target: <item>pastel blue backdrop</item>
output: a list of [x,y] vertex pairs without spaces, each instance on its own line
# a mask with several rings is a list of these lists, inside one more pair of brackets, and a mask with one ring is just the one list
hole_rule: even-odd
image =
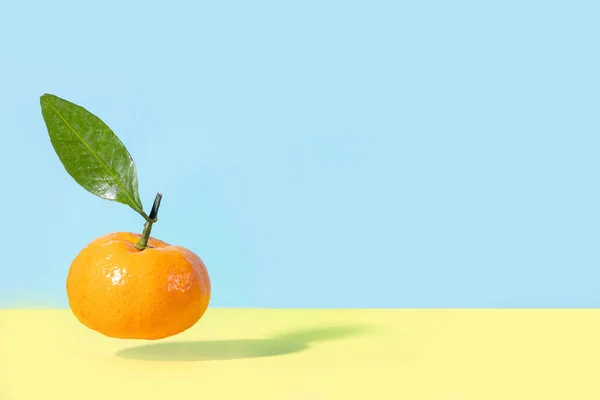
[[6,1],[0,14],[0,169],[2,173],[0,307],[67,307],[64,283],[70,261],[88,241],[111,231],[141,231],[143,220],[128,207],[97,198],[76,185],[63,169],[50,144],[39,108],[39,96],[47,91],[82,105],[101,117],[121,137],[136,161],[144,206],[148,209],[157,190],[165,193],[155,236],[195,250],[205,261],[213,280],[213,306],[269,307],[600,307],[600,84],[598,1],[289,1],[151,2],[115,1],[79,2]]

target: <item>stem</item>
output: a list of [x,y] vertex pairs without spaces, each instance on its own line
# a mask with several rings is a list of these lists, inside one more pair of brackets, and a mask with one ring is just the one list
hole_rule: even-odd
[[153,206],[149,215],[147,221],[144,225],[144,229],[139,242],[134,246],[141,251],[147,247],[153,223],[157,222],[157,216],[161,201],[163,195],[159,192],[156,196]]

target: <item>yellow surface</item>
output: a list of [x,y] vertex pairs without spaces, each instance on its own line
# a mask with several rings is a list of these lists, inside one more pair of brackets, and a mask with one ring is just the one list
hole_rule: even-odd
[[0,311],[0,400],[57,399],[138,399],[142,400],[247,399],[457,399],[465,400],[516,399],[600,399],[600,310],[285,310],[209,309],[204,318],[192,329],[178,336],[156,342],[118,340],[106,338],[81,326],[67,310]]

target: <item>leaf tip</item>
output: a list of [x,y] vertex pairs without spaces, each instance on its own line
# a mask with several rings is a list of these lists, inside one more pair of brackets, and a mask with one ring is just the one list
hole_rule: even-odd
[[48,102],[48,101],[51,96],[50,94],[46,93],[45,93],[40,96],[40,102],[42,105],[44,101]]

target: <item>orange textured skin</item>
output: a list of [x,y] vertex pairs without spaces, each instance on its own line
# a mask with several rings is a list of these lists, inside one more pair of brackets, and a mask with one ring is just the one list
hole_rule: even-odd
[[209,276],[201,259],[191,251],[182,247],[172,246],[153,238],[149,239],[147,248],[141,251],[133,246],[141,239],[139,234],[124,232],[116,232],[99,237],[86,246],[71,263],[66,283],[67,294],[71,311],[81,323],[91,329],[113,338],[155,340],[178,334],[191,327],[204,315],[210,301],[211,287]]

